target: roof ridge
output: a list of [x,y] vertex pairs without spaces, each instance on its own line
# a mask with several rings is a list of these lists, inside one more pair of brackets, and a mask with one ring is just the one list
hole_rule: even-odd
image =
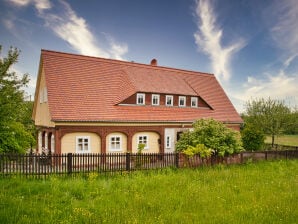
[[127,61],[115,59],[99,57],[95,56],[83,55],[82,54],[70,53],[63,52],[51,50],[41,49],[42,52],[53,53],[62,55],[70,57],[76,57],[81,59],[82,60],[86,60],[88,59],[105,61],[109,63],[112,63],[132,66],[137,67],[144,67],[152,69],[160,70],[177,71],[191,75],[194,75],[194,73],[204,76],[213,77],[215,77],[215,75],[211,73],[203,72],[178,68],[174,68],[166,66],[153,66],[149,64],[141,63],[133,61]]

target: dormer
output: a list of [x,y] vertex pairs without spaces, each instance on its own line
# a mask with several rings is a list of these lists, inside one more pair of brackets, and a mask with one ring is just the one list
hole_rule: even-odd
[[124,106],[122,105],[129,106],[145,106],[166,107],[191,108],[195,109],[196,108],[202,108],[211,109],[211,108],[200,96],[188,95],[171,94],[159,93],[146,93],[138,92],[129,97],[123,101],[119,104],[117,105]]

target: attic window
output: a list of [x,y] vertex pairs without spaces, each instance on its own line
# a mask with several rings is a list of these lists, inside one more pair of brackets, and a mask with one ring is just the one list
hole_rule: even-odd
[[179,96],[179,106],[181,107],[185,107],[186,105],[186,97],[184,96]]
[[136,101],[137,105],[144,105],[145,103],[145,94],[141,93],[138,93],[137,96],[137,103]]
[[160,103],[159,104],[160,100],[160,95],[158,94],[152,94],[152,105],[159,105]]
[[171,95],[166,95],[166,106],[173,106],[173,96]]
[[191,97],[191,107],[198,107],[198,98],[196,97]]

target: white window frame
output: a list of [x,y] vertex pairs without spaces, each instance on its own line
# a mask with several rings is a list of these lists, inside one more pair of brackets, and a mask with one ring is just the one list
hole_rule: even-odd
[[[191,97],[191,107],[198,107],[198,97]],[[193,105],[193,101],[195,104],[196,105]]]
[[171,147],[171,136],[169,135],[166,136],[166,142],[165,140],[166,145],[166,149],[170,149]]
[[[76,153],[90,153],[91,151],[91,140],[90,136],[76,136]],[[85,140],[87,140],[87,149],[85,149]],[[79,144],[83,144],[82,147],[84,148],[80,149]],[[80,138],[81,139],[83,140],[82,143],[79,143]]]
[[[179,107],[186,107],[186,96],[179,96],[179,98],[178,103]],[[181,104],[181,100],[183,100],[184,104]]]
[[[147,150],[149,149],[149,139],[148,135],[138,135],[137,138],[137,145],[142,144],[146,144],[145,145],[144,149]],[[146,142],[144,143],[144,136],[146,138]]]
[[[137,105],[145,105],[145,94],[143,93],[137,93],[136,102]],[[141,99],[141,97],[143,102],[141,103],[139,103],[139,99]]]
[[[152,94],[152,105],[158,106],[160,103],[160,95],[158,94]],[[155,104],[154,101],[156,98],[157,102]]]
[[39,99],[40,105],[42,103],[46,103],[48,101],[47,92],[47,88],[45,87],[41,89],[40,92]]
[[45,104],[48,100],[47,89],[48,88],[44,87],[43,92],[43,101]]
[[[166,106],[173,106],[173,95],[166,95],[166,99],[165,102]],[[171,104],[168,104],[168,98],[172,99],[171,100]]]
[[[117,152],[122,151],[122,137],[119,135],[113,135],[109,137],[109,151],[113,152]],[[114,146],[112,145],[117,144],[118,140],[119,141],[119,148],[114,147]],[[112,140],[114,137],[115,139],[116,140]],[[119,138],[119,140],[116,139],[117,138]],[[115,142],[114,144],[112,143]]]

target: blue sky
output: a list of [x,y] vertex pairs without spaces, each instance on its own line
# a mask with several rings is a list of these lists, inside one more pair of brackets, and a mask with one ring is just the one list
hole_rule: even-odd
[[77,0],[68,1],[56,0],[1,0],[0,5],[0,42],[2,49],[1,57],[5,56],[10,46],[14,46],[21,50],[19,61],[13,68],[19,74],[29,73],[31,81],[26,91],[29,96],[34,94],[40,54],[40,50],[44,49],[138,62],[148,64],[152,58],[158,59],[158,65],[202,72],[214,73],[238,111],[242,113],[246,101],[253,99],[270,97],[274,99],[284,100],[287,105],[293,107],[298,105],[298,5],[296,0],[197,0],[91,0],[87,1]]

